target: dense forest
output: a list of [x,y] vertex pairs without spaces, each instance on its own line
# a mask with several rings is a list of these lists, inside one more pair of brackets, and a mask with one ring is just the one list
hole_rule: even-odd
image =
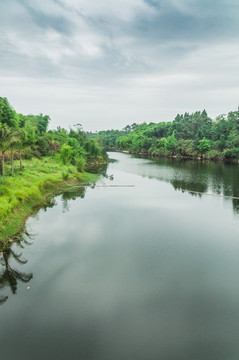
[[[63,164],[71,164],[76,166],[78,171],[82,171],[85,165],[94,162],[99,162],[106,159],[106,153],[99,145],[96,140],[88,139],[80,124],[76,125],[68,131],[63,128],[59,127],[55,130],[47,130],[50,119],[48,115],[38,114],[40,115],[23,115],[16,112],[9,103],[7,98],[0,97],[0,147],[1,165],[0,169],[3,179],[5,175],[15,174],[14,172],[23,170],[22,159],[40,158],[48,156],[54,157],[57,160],[61,160]],[[18,169],[14,169],[14,161],[19,159],[19,165]],[[11,167],[6,171],[5,166],[6,162],[11,163]]]
[[144,123],[139,125],[134,124],[126,126],[122,131],[116,130],[101,131],[96,134],[88,134],[92,137],[96,137],[101,144],[108,149],[122,150],[140,154],[146,154],[154,156],[161,156],[193,158],[201,158],[215,160],[224,160],[233,161],[239,159],[239,111],[233,111],[228,113],[228,115],[219,115],[214,121],[209,117],[204,109],[191,114],[187,113],[183,115],[178,114],[172,122],[149,123],[149,124]]

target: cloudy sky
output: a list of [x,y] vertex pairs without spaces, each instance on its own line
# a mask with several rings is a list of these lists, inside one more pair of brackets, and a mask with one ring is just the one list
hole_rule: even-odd
[[6,97],[17,112],[38,114],[43,113],[51,116],[51,128],[55,128],[59,125],[66,128],[80,122],[85,130],[96,130],[116,128],[120,129],[128,124],[147,122],[172,121],[178,113],[191,112],[206,109],[211,118],[238,108],[239,100],[239,0],[33,0],[0,0],[0,96]]

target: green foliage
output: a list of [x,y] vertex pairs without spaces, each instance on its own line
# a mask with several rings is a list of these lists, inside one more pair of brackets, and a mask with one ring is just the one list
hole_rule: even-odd
[[165,149],[166,147],[167,139],[164,137],[160,138],[158,141],[157,139],[156,146],[157,148],[161,148]]
[[68,179],[70,175],[69,171],[62,171],[62,176],[63,180],[67,180]]
[[167,137],[166,140],[165,146],[166,150],[171,152],[174,153],[176,149],[177,144],[177,140],[175,136],[175,132],[174,130],[172,135]]
[[36,123],[37,129],[40,135],[44,135],[42,134],[46,133],[47,129],[50,119],[48,115],[45,115],[41,114],[37,116],[36,117]]
[[223,160],[223,153],[217,150],[209,150],[207,153],[207,158],[211,160]]
[[239,148],[231,148],[233,149],[229,149],[225,151],[224,155],[224,159],[229,160],[238,160],[239,158]]
[[72,149],[77,150],[79,147],[80,146],[78,140],[76,138],[68,137],[67,142],[67,143]]
[[99,146],[95,140],[92,139],[90,140],[85,141],[84,146],[84,148],[88,156],[92,157],[100,155],[101,150]]
[[[89,132],[86,134],[88,139],[96,139],[102,148],[103,147],[108,150],[113,149],[116,145],[116,141],[119,137],[124,135],[133,130],[130,126],[129,126],[122,130],[114,130],[100,131],[97,133],[93,133]],[[135,123],[136,127],[138,126]],[[129,129],[130,127],[130,131]]]
[[[199,152],[208,158],[219,159],[223,159],[226,149],[239,148],[239,111],[230,112],[227,117],[223,115],[218,116],[215,121],[209,118],[205,110],[199,111],[191,114],[187,113],[179,115],[171,122],[151,123],[147,124],[145,123],[138,125],[134,130],[129,126],[125,126],[123,136],[119,132],[115,142],[115,148],[121,150],[127,150],[131,152],[138,153],[144,152],[149,154],[170,156],[175,155],[189,157],[197,157]],[[112,130],[106,135],[109,137]]]
[[210,140],[209,140],[204,137],[203,138],[203,139],[199,141],[198,150],[201,154],[203,154],[210,150]]
[[73,148],[69,145],[63,144],[65,145],[62,145],[60,153],[61,153],[61,159],[64,165],[65,164],[70,164],[71,161],[73,157]]
[[0,124],[3,125],[14,128],[16,128],[18,124],[18,119],[16,113],[10,105],[7,99],[7,98],[0,97]]
[[0,196],[10,195],[9,194],[10,192],[7,186],[5,185],[0,185]]
[[239,131],[234,129],[230,132],[230,133],[227,138],[228,139],[227,142],[226,141],[228,147],[234,148],[238,148],[239,146]]
[[[3,175],[0,178],[0,237],[5,238],[7,233],[14,234],[14,229],[18,229],[21,224],[24,217],[32,210],[31,205],[40,202],[45,191],[58,183],[62,184],[62,179],[69,179],[75,181],[76,177],[83,179],[86,173],[83,172],[86,161],[90,160],[90,163],[102,163],[107,157],[105,152],[95,140],[90,140],[90,144],[84,145],[88,140],[80,125],[76,124],[76,129],[68,131],[59,127],[55,130],[46,131],[50,120],[48,115],[30,115],[17,114],[11,106],[6,98],[0,97],[0,173]],[[75,166],[68,167],[68,164],[77,165],[77,169],[82,173],[77,172]],[[17,169],[14,165],[15,161],[18,164]],[[51,156],[50,160],[45,156]],[[40,160],[44,156],[44,161]]]
[[84,171],[85,163],[86,165],[86,160],[82,157],[81,157],[77,159],[76,163],[76,167],[78,172],[82,172]]
[[80,181],[93,181],[95,176],[88,173],[75,173],[75,167],[62,164],[61,160],[57,161],[51,157],[39,160],[35,158],[29,160],[25,160],[25,167],[23,172],[23,176],[19,176],[19,172],[13,177],[6,177],[3,185],[0,180],[0,238],[3,239],[14,234],[20,227],[24,218],[31,213],[33,206],[41,202],[46,194],[62,185],[63,172],[67,174],[68,180],[75,181],[76,175],[78,176]]

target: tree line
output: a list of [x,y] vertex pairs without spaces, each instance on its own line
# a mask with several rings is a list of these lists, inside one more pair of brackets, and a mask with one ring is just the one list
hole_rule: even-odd
[[219,115],[214,121],[210,118],[205,110],[192,113],[178,114],[172,122],[149,123],[128,125],[121,131],[116,130],[102,131],[95,135],[103,146],[113,148],[117,150],[127,150],[133,153],[143,153],[158,156],[175,156],[193,158],[202,158],[228,160],[239,160],[239,111],[232,111],[225,115]]
[[5,161],[11,162],[11,174],[15,173],[14,161],[19,159],[19,171],[23,171],[22,159],[30,159],[34,157],[40,158],[46,156],[54,156],[65,164],[71,164],[76,165],[78,171],[83,171],[85,164],[106,159],[106,153],[95,139],[88,139],[80,124],[76,125],[68,131],[58,126],[56,130],[48,130],[48,126],[50,121],[50,116],[41,114],[37,115],[24,115],[16,112],[10,104],[6,97],[0,97],[0,150],[1,162],[0,171],[3,178],[6,174],[5,167]]

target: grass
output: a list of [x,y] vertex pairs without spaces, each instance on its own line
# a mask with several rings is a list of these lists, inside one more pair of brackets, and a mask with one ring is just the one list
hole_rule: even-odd
[[[76,167],[64,165],[60,162],[52,158],[44,158],[40,160],[35,158],[28,160],[24,160],[24,168],[22,172],[17,172],[12,176],[6,176],[4,180],[0,184],[0,243],[2,244],[19,232],[24,224],[26,219],[33,211],[34,207],[45,201],[48,195],[66,187],[68,184],[92,182],[96,180],[96,175],[83,172],[81,173],[77,172]],[[6,165],[6,174],[10,173],[10,165]]]

